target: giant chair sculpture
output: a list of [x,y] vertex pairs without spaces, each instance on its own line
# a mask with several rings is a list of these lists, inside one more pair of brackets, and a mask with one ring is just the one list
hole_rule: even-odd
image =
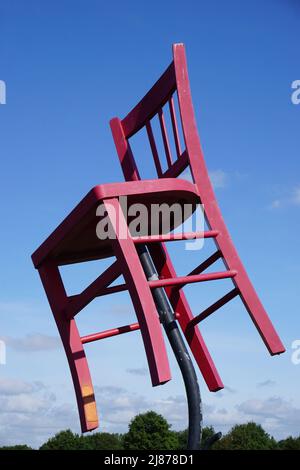
[[[144,345],[153,387],[171,380],[169,365],[162,330],[163,325],[182,371],[189,400],[189,421],[200,421],[198,384],[178,327],[178,323],[210,391],[216,391],[224,387],[200,332],[198,324],[232,299],[239,296],[271,355],[280,354],[285,350],[247,275],[227,230],[215,197],[205,164],[196,126],[188,76],[184,45],[176,43],[173,47],[173,61],[153,87],[123,120],[116,118],[111,120],[111,129],[126,182],[95,186],[34,253],[32,257],[34,265],[38,270],[61,337],[68,360],[75,389],[82,431],[91,431],[99,426],[92,382],[83,346],[89,342],[140,329]],[[175,234],[158,232],[150,235],[133,236],[129,233],[128,222],[120,206],[120,196],[128,196],[128,204],[140,202],[148,207],[156,203],[203,205],[208,230],[200,232]],[[75,320],[76,315],[95,298],[127,290],[130,294],[137,318],[137,323],[81,337],[78,331]],[[164,242],[188,239],[192,237],[212,239],[216,247],[215,253],[204,260],[199,260],[199,265],[186,276],[177,276]],[[79,294],[67,297],[58,266],[110,257],[117,258],[98,278]],[[194,316],[182,289],[186,284],[230,278],[234,288],[202,312]],[[145,127],[157,172],[157,179],[141,180],[130,144],[130,138]],[[96,234],[96,227],[99,220],[95,212],[101,203],[105,208],[115,235],[112,239],[100,240]],[[151,123],[158,116],[168,169],[163,170]],[[204,272],[218,260],[223,260],[225,268],[222,272]],[[189,437],[189,448],[194,448],[200,432],[194,430]],[[165,120],[165,112],[169,113],[173,135],[168,135]],[[186,168],[190,169],[193,182],[179,177]],[[181,123],[185,149],[181,147],[177,123],[179,119]],[[126,283],[110,286],[121,274]],[[176,155],[171,154],[170,138],[173,139]],[[179,116],[176,115],[174,99],[178,100]]]

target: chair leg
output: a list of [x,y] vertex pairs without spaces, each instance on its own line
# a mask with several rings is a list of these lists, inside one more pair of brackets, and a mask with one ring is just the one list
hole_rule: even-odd
[[170,380],[171,376],[168,359],[161,326],[156,308],[149,285],[140,262],[134,243],[129,233],[125,219],[121,208],[117,199],[105,199],[104,204],[106,209],[115,233],[116,238],[112,241],[115,253],[122,270],[136,313],[140,327],[146,353],[152,382],[153,386],[162,384]]
[[[183,290],[177,290],[174,292],[171,287],[165,289],[171,304],[178,317],[178,321],[199,367],[206,383],[210,391],[217,391],[225,387],[224,386],[209,352],[200,331],[198,327],[192,329],[188,327],[189,322],[194,318],[184,293]],[[172,277],[173,278],[177,276],[165,245],[162,243],[160,244],[149,244],[148,248],[152,257],[157,270],[160,275],[166,278]]]
[[81,425],[82,432],[90,431],[98,427],[98,419],[94,391],[87,361],[78,330],[74,319],[71,320],[64,318],[64,312],[68,299],[57,265],[51,261],[43,264],[39,269],[39,274],[49,301],[67,357],[71,373],[76,395]]
[[234,284],[238,288],[240,296],[251,318],[268,350],[271,355],[283,353],[285,349],[254,288],[241,261],[232,241],[214,197],[211,189],[211,194],[207,193],[202,196],[202,200],[209,225],[211,227],[210,221],[214,221],[213,229],[219,231],[219,234],[215,241],[222,254],[224,263],[229,270],[236,270],[237,274],[233,280]]

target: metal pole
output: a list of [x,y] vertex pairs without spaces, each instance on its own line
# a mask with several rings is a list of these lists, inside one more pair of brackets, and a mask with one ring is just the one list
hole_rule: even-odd
[[[153,296],[158,312],[158,313],[181,371],[185,386],[187,396],[189,420],[187,450],[198,450],[200,445],[202,422],[202,415],[200,391],[195,371],[190,357],[177,324],[174,313],[164,289],[161,287],[152,289]],[[157,280],[158,276],[155,266],[147,248],[145,245],[137,245],[137,251],[144,271],[148,280]]]

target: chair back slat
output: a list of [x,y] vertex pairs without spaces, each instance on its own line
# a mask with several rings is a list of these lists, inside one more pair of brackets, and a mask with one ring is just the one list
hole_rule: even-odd
[[151,122],[147,120],[146,124],[146,128],[149,141],[154,161],[158,177],[162,177],[162,170],[158,153],[152,129]]
[[144,97],[130,112],[122,121],[122,126],[127,140],[140,130],[158,111],[168,100],[176,88],[176,83],[174,67],[173,61],[161,77]]
[[164,146],[166,159],[167,161],[168,167],[169,169],[172,165],[172,159],[169,141],[166,127],[164,115],[163,110],[161,107],[158,112],[160,127]]
[[184,171],[190,164],[188,156],[186,149],[182,154],[179,159],[176,160],[172,166],[165,171],[162,175],[162,177],[167,178],[176,178],[181,175]]
[[169,109],[171,118],[173,133],[175,145],[177,156],[179,159],[182,153],[179,137],[177,122],[174,104],[174,100],[172,95],[171,97],[168,102],[169,102]]

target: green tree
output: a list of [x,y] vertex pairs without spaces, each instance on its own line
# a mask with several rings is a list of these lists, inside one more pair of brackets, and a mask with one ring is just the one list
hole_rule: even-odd
[[[202,449],[205,445],[207,440],[213,437],[216,433],[216,432],[212,426],[206,426],[208,427],[204,427],[202,431],[201,443],[201,447]],[[213,448],[215,444],[213,444],[208,448]]]
[[52,438],[51,438],[45,443],[40,447],[40,450],[79,450],[84,449],[84,438],[78,435],[79,434],[75,434],[70,430],[66,430],[58,433]]
[[35,450],[30,447],[24,444],[24,445],[5,446],[1,447],[0,446],[0,450]]
[[237,425],[232,428],[230,432],[226,435],[218,442],[214,446],[215,449],[224,450],[267,450],[276,449],[277,445],[276,440],[267,433],[264,430],[261,426],[253,422],[246,423],[248,424]]
[[178,439],[175,433],[171,431],[169,423],[160,415],[152,411],[137,415],[130,423],[128,432],[124,437],[124,448],[130,450],[174,450],[178,449]]
[[[188,429],[184,429],[186,430],[176,432],[177,437],[178,441],[178,450],[183,450],[187,449],[188,433]],[[215,433],[215,429],[211,426],[207,426],[209,427],[204,427],[202,430],[202,434],[200,447],[201,449],[204,445],[207,439],[211,438]]]
[[178,450],[184,450],[187,448],[188,434],[188,429],[187,429],[180,431],[176,432],[177,437],[178,441]]
[[96,433],[83,437],[84,443],[84,448],[88,450],[122,450],[123,448],[122,436],[119,434],[114,434],[102,432],[103,433]]
[[285,439],[278,442],[278,448],[281,450],[300,450],[300,436],[296,438],[294,438],[291,436],[289,436],[289,437]]

